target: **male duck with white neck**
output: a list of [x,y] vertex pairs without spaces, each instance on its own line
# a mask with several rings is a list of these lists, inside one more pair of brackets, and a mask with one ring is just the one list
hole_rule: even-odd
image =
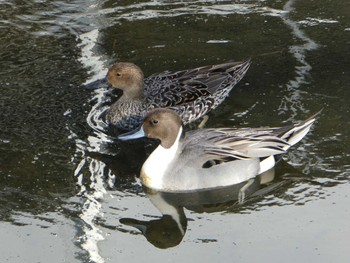
[[174,111],[167,109],[155,109],[148,113],[144,120],[143,124],[139,129],[117,137],[122,140],[127,140],[145,137],[159,139],[160,144],[151,154],[142,166],[140,178],[145,186],[161,191],[172,191],[179,192],[222,187],[237,184],[248,180],[271,169],[283,154],[293,145],[300,141],[309,131],[316,118],[317,114],[306,120],[293,125],[279,128],[242,128],[238,129],[234,128],[198,129],[184,133],[180,117]]

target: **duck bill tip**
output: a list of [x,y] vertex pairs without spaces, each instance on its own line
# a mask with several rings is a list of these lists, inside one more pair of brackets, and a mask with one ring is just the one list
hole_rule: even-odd
[[132,140],[140,138],[146,137],[146,135],[143,129],[143,126],[142,126],[139,128],[126,133],[122,134],[117,137],[118,139],[124,141],[128,140]]
[[105,88],[107,89],[110,88],[110,85],[109,85],[106,77],[104,77],[104,78],[93,81],[84,85],[84,88],[87,90],[93,90]]

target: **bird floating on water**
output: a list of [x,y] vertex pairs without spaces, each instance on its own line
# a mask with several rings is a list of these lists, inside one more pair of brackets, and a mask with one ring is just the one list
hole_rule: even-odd
[[141,69],[135,64],[128,62],[120,62],[116,63],[110,67],[105,78],[92,83],[86,86],[87,89],[96,89],[107,83],[114,88],[122,90],[123,94],[115,103],[111,105],[107,115],[108,122],[113,125],[122,130],[131,130],[137,128],[141,123],[148,111],[155,108],[169,108],[175,111],[181,118],[184,125],[199,119],[222,103],[232,89],[243,77],[246,73],[250,65],[250,60],[242,62],[229,62],[216,65],[205,66],[192,69],[177,71],[167,71],[155,74],[145,78]]
[[142,183],[147,187],[161,191],[173,191],[178,192],[189,191],[234,185],[248,180],[271,169],[284,153],[303,138],[309,131],[318,113],[306,120],[289,126],[274,128],[212,128],[193,130],[185,133],[180,118],[176,112],[168,109],[156,109],[149,112],[140,128],[117,137],[122,140],[127,140],[145,137],[159,139],[160,144],[151,154],[142,166],[140,177]]

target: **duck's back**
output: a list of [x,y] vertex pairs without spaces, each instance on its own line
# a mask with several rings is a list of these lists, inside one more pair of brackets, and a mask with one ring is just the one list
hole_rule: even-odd
[[193,69],[178,71],[174,72],[168,71],[152,75],[145,79],[145,96],[149,103],[153,103],[160,107],[167,107],[176,106],[203,100],[203,98],[213,98],[216,100],[215,104],[219,104],[228,94],[229,92],[239,81],[245,74],[249,67],[250,61],[244,62],[231,62],[215,65],[206,66]]

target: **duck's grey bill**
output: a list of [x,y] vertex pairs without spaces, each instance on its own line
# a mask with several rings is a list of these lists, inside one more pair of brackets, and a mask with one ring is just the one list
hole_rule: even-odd
[[92,82],[85,85],[85,89],[90,90],[100,89],[104,88],[108,88],[111,86],[108,83],[106,78],[102,78]]
[[139,128],[124,134],[118,136],[118,139],[125,141],[126,140],[131,140],[140,138],[145,137],[146,137],[146,134],[144,133],[143,126],[142,126]]

